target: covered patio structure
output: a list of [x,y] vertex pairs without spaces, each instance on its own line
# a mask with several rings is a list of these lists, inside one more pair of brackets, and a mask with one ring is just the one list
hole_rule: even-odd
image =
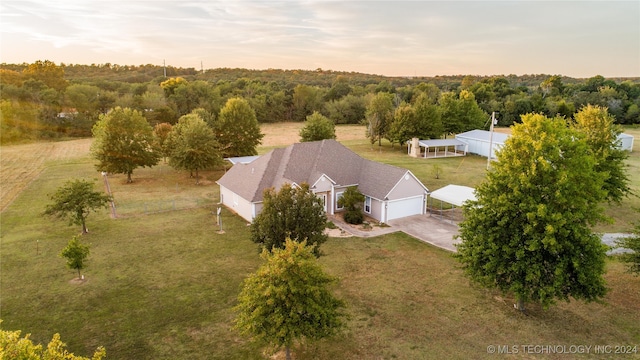
[[467,155],[468,145],[465,143],[456,139],[442,139],[420,140],[416,138],[408,141],[408,154],[415,157],[432,158],[463,156]]
[[441,220],[444,220],[452,222],[457,222],[462,220],[462,213],[460,208],[468,201],[476,201],[475,189],[470,187],[451,184],[437,190],[433,191],[429,194],[428,209],[432,216],[439,215]]

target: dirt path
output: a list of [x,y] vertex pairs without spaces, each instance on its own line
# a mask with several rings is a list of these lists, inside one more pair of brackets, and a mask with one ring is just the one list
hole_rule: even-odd
[[20,193],[24,189],[35,179],[36,179],[43,170],[47,161],[52,160],[56,160],[71,159],[86,156],[89,152],[90,145],[92,139],[81,139],[69,141],[40,143],[5,146],[0,147],[0,212],[4,211]]

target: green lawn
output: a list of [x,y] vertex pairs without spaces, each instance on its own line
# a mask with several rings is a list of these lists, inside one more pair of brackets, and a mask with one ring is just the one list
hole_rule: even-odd
[[[380,148],[377,144],[371,145],[367,140],[348,140],[343,142],[347,146],[365,158],[409,169],[425,184],[429,190],[433,191],[449,184],[464,185],[474,187],[484,180],[487,166],[487,159],[481,156],[471,155],[464,157],[441,158],[435,159],[413,158],[406,155],[406,147],[392,146],[384,139]],[[604,204],[605,214],[612,219],[612,223],[603,223],[596,226],[595,231],[600,232],[630,232],[640,220],[637,209],[640,209],[640,127],[625,127],[624,132],[635,136],[634,151],[630,153],[627,162],[631,188],[634,194],[627,197],[619,204]],[[439,178],[436,180],[436,167],[439,168]]]
[[[71,161],[51,160],[40,174],[0,216],[0,316],[3,330],[21,329],[37,342],[46,342],[58,331],[73,353],[88,355],[99,345],[105,345],[109,359],[266,359],[263,349],[237,334],[232,328],[232,308],[244,277],[260,265],[257,247],[249,241],[249,230],[243,220],[223,210],[224,235],[219,233],[212,214],[219,195],[214,182],[222,172],[203,172],[204,185],[196,186],[186,172],[175,172],[164,166],[134,171],[134,184],[126,185],[122,176],[111,176],[111,186],[120,209],[131,209],[119,219],[111,219],[106,209],[88,217],[89,234],[81,238],[92,246],[84,284],[71,283],[76,273],[64,267],[64,260],[57,254],[80,228],[40,216],[49,194],[71,177],[96,178],[98,186],[102,184],[88,157]],[[624,267],[614,259],[608,261],[606,278],[611,291],[603,303],[562,302],[546,311],[532,305],[527,316],[513,310],[513,299],[470,285],[448,252],[426,245],[402,233],[367,239],[354,238],[332,239],[322,246],[326,255],[320,259],[326,270],[341,279],[334,291],[347,302],[350,319],[343,336],[295,349],[296,359],[388,359],[495,358],[500,356],[486,353],[488,345],[637,345],[640,349],[640,279],[624,272]],[[481,180],[470,168],[480,170],[486,166],[486,159],[472,157],[438,160],[443,169],[440,181],[433,178],[431,161],[407,157],[401,150],[385,147],[380,151],[366,142],[354,140],[346,143],[364,156],[409,168],[432,190],[450,183],[473,185]],[[181,197],[194,202],[183,210],[144,213],[144,202],[170,201]],[[609,358],[591,354],[595,358]]]

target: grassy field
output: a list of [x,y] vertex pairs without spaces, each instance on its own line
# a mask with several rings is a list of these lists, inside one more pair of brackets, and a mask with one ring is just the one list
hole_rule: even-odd
[[[132,209],[120,218],[111,219],[107,210],[92,214],[87,221],[90,233],[82,238],[93,247],[88,268],[84,271],[86,282],[78,284],[71,281],[75,275],[57,254],[80,229],[40,216],[49,194],[71,177],[94,178],[101,187],[101,180],[86,152],[45,159],[41,169],[0,215],[0,317],[3,329],[21,329],[38,342],[47,342],[56,331],[75,353],[88,354],[99,345],[105,345],[109,359],[266,359],[262,349],[232,330],[232,308],[244,277],[260,265],[256,246],[248,240],[248,228],[243,220],[223,210],[224,234],[219,234],[212,213],[219,195],[214,182],[223,172],[203,172],[203,185],[196,186],[186,172],[175,172],[164,166],[134,171],[134,184],[126,184],[122,176],[109,177],[119,210]],[[374,238],[332,238],[322,247],[326,255],[320,259],[326,270],[341,279],[334,291],[347,302],[350,318],[346,331],[339,337],[295,349],[296,359],[380,359],[503,358],[486,352],[489,345],[637,345],[640,352],[640,279],[624,272],[623,266],[614,259],[608,260],[606,278],[610,291],[603,303],[563,302],[546,310],[532,306],[526,316],[512,310],[513,299],[470,285],[449,253],[398,233]],[[430,160],[408,158],[401,149],[384,146],[381,150],[356,136],[363,131],[361,127],[345,127],[345,143],[363,156],[412,169],[432,190],[450,183],[475,185],[479,181],[487,160],[472,157],[437,160],[442,169],[441,179],[435,180]],[[195,201],[188,209],[145,214],[144,203],[169,202],[179,198]],[[296,126],[278,124],[268,128],[280,136]],[[267,138],[264,146],[279,146],[287,137],[278,140]],[[605,356],[592,354],[584,358],[630,358],[611,354]],[[17,174],[4,174],[15,169],[3,167],[3,176],[21,177]],[[638,167],[638,156],[631,163]]]

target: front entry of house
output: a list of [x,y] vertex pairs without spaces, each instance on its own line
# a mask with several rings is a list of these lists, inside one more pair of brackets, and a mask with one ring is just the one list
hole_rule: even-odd
[[321,193],[316,195],[320,198],[324,208],[325,213],[328,213],[328,197],[326,193]]

